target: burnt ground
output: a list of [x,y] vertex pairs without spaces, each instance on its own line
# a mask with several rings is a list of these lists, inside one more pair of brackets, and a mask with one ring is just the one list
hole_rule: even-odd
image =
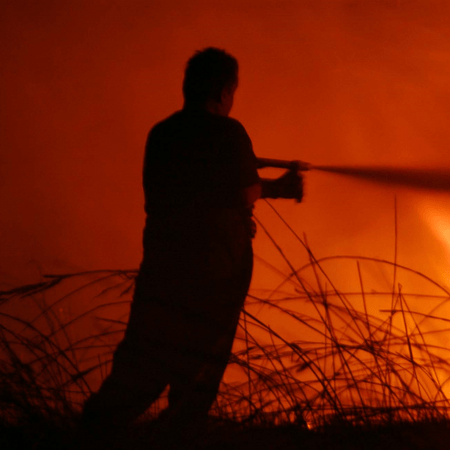
[[[182,450],[247,450],[251,449],[264,450],[329,450],[387,450],[391,449],[402,450],[448,450],[450,446],[450,423],[446,421],[440,422],[432,421],[416,423],[400,423],[380,426],[360,427],[343,424],[339,425],[331,425],[319,430],[309,430],[305,428],[291,425],[271,427],[241,427],[231,424],[216,426],[196,439],[191,439],[187,442],[168,443],[161,441],[155,443],[150,437],[151,425],[142,423],[134,432],[132,437],[123,448],[127,450],[175,449]],[[75,444],[77,437],[76,431],[40,426],[31,431],[17,427],[2,426],[0,430],[0,450],[84,450]]]

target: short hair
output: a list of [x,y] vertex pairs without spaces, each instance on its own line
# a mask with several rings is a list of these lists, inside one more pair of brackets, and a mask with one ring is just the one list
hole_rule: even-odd
[[191,102],[202,103],[210,99],[220,101],[221,95],[224,88],[234,86],[238,81],[238,61],[224,50],[212,47],[210,47],[201,51],[197,51],[188,61],[186,65],[183,86],[183,94],[186,101]]

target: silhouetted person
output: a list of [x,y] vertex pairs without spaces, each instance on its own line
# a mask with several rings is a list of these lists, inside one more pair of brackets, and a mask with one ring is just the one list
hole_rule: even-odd
[[153,127],[147,139],[143,176],[147,218],[143,238],[144,255],[137,278],[128,327],[114,355],[112,370],[97,393],[86,402],[82,421],[94,434],[106,436],[125,428],[149,407],[169,384],[169,405],[164,418],[176,430],[204,423],[216,396],[230,353],[240,313],[251,280],[253,257],[251,240],[254,234],[254,226],[251,216],[253,203],[260,197],[302,198],[301,178],[293,171],[275,180],[260,180],[251,142],[243,126],[238,121],[228,117],[238,83],[238,63],[234,57],[217,48],[208,48],[195,54],[187,63],[183,86],[184,108]]

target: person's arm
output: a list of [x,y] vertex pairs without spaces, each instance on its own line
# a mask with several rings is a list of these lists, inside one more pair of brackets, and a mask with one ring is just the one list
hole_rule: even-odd
[[258,198],[278,198],[295,199],[300,202],[303,196],[303,180],[298,167],[288,169],[281,177],[274,179],[261,179],[258,174],[258,166],[257,159],[253,151],[251,140],[242,125],[236,121],[230,123],[236,127],[232,135],[234,139],[229,148],[235,149],[236,164],[235,166],[238,172],[238,178],[241,189],[241,197],[246,208],[251,208]]
[[248,187],[244,188],[243,192],[244,200],[244,206],[247,208],[251,208],[256,201],[257,200],[262,197],[262,183],[256,183]]

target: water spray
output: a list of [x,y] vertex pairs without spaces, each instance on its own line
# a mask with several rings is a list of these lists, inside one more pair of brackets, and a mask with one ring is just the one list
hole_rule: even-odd
[[399,168],[383,166],[332,166],[320,165],[316,166],[306,162],[294,160],[293,161],[265,158],[258,158],[258,168],[278,168],[299,171],[305,171],[316,170],[355,177],[387,185],[391,185],[408,187],[438,191],[450,192],[450,169],[431,169],[409,168]]

